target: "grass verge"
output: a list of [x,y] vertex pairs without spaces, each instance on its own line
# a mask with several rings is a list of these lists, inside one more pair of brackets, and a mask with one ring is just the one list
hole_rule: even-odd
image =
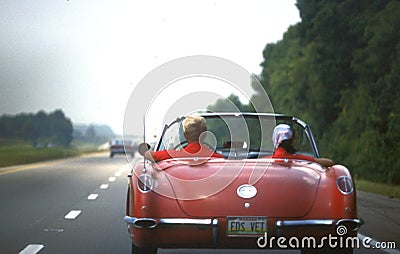
[[53,147],[49,147],[37,148],[26,142],[18,140],[0,140],[0,167],[3,167],[17,165],[32,163],[44,161],[71,157],[78,156],[85,153],[96,151],[98,150],[93,149],[81,149],[77,148]]
[[55,159],[71,157],[80,155],[82,153],[78,150],[66,148],[35,148],[27,146],[21,147],[0,147],[0,167],[32,163],[37,162]]
[[357,190],[361,190],[363,191],[370,192],[381,195],[386,196],[391,198],[395,198],[400,199],[400,186],[396,185],[391,185],[382,183],[372,182],[367,180],[359,179],[355,179],[355,183]]

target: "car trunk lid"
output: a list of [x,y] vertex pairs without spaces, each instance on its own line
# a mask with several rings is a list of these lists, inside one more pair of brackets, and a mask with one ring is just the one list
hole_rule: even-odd
[[[268,159],[254,160],[225,160],[217,159],[206,163],[191,165],[179,163],[169,166],[165,170],[172,186],[175,197],[178,201],[181,208],[185,213],[191,216],[221,217],[228,216],[256,216],[279,217],[299,217],[304,216],[311,210],[319,184],[321,168],[316,164],[311,162],[290,160],[288,161]],[[239,196],[238,189],[242,185],[254,187],[242,188],[243,192],[256,190],[255,196],[248,198]],[[251,197],[254,193],[246,193]]]

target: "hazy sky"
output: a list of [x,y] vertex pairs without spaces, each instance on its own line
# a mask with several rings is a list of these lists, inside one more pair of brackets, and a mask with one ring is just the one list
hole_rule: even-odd
[[262,52],[266,44],[280,40],[289,26],[301,21],[294,0],[210,1],[183,1],[82,0],[1,0],[0,8],[0,114],[16,114],[22,112],[36,112],[43,109],[48,112],[61,108],[74,123],[88,123],[109,124],[116,133],[122,133],[125,107],[135,85],[142,80],[144,76],[160,65],[177,58],[194,55],[209,55],[225,58],[240,65],[252,73],[258,74],[262,71],[259,65],[263,60]]

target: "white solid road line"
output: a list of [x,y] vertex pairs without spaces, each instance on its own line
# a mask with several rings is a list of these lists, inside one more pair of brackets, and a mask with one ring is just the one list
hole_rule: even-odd
[[38,244],[31,244],[29,245],[20,252],[18,253],[21,254],[35,254],[39,252],[40,250],[44,248],[44,245]]
[[73,220],[75,219],[80,215],[81,211],[82,210],[71,210],[64,218],[66,219]]
[[96,200],[99,195],[100,194],[91,194],[88,196],[88,200]]

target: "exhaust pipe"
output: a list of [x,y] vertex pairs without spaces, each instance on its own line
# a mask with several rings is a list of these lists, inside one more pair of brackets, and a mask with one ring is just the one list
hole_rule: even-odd
[[144,218],[140,219],[138,219],[134,222],[134,226],[137,228],[150,229],[156,227],[157,223],[154,219]]
[[360,219],[342,219],[338,221],[337,221],[336,225],[339,226],[344,226],[348,229],[346,230],[354,231],[359,229],[362,224],[363,226],[364,222],[364,221]]
[[124,218],[125,222],[129,225],[131,225],[137,228],[144,229],[148,229],[155,228],[157,225],[157,221],[153,219],[149,218],[136,218],[128,216],[125,216]]

